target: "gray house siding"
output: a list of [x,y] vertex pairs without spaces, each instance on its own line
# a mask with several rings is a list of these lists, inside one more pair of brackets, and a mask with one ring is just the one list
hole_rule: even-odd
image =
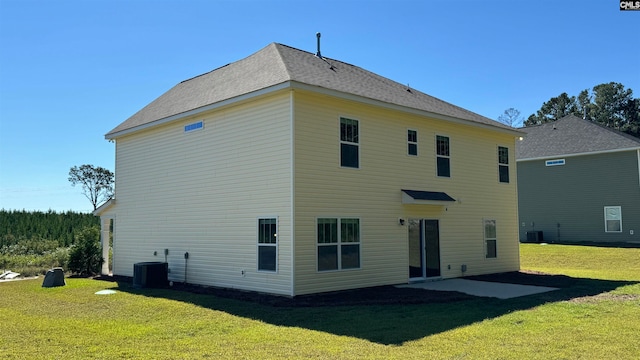
[[[634,150],[621,152],[563,157],[566,165],[558,166],[545,166],[545,160],[518,161],[520,240],[527,241],[527,231],[543,231],[544,242],[560,242],[564,243],[579,242],[640,242],[640,185],[638,152]],[[604,206],[620,206],[622,211],[622,232],[605,232]]]

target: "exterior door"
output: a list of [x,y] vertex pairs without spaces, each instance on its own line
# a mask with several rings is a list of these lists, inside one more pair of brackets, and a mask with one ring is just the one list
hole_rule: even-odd
[[409,274],[411,279],[424,278],[425,276],[424,253],[423,249],[422,230],[421,224],[423,220],[417,219],[409,219],[408,223],[409,243]]
[[413,279],[419,279],[437,277],[441,276],[440,261],[439,236],[439,220],[417,219],[409,219],[408,223],[409,229],[409,276]]
[[441,275],[440,262],[439,233],[439,220],[423,220],[425,251],[426,255],[425,258],[426,276],[427,278],[434,277],[438,277]]

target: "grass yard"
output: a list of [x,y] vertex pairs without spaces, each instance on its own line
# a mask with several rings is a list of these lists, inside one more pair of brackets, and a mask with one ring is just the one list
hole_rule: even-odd
[[[481,298],[434,304],[303,307],[275,307],[203,294],[161,289],[133,289],[127,284],[87,279],[67,279],[67,286],[47,289],[41,287],[42,279],[0,283],[0,359],[272,359],[295,358],[328,359],[636,359],[640,357],[640,249],[602,248],[596,247],[522,244],[522,269],[567,275],[559,277],[567,286],[557,291],[507,300]],[[96,295],[97,290],[116,289],[113,295]]]

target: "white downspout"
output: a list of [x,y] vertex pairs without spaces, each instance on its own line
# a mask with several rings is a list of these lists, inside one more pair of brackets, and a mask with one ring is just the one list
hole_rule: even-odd
[[639,188],[640,186],[640,149],[638,149],[637,152],[638,168],[638,172]]
[[291,90],[289,98],[290,104],[290,181],[290,225],[290,246],[291,250],[290,257],[291,278],[290,293],[292,297],[296,295],[295,286],[295,272],[296,268],[295,247],[295,121],[294,90]]
[[111,218],[102,216],[101,218],[101,235],[102,257],[105,261],[102,263],[101,274],[104,275],[109,275],[109,240],[110,232]]

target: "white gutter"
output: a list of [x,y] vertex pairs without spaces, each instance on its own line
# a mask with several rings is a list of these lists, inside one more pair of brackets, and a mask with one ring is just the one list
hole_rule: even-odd
[[175,121],[183,118],[189,116],[197,115],[205,112],[244,101],[267,94],[273,92],[288,88],[290,87],[290,82],[286,82],[280,84],[261,89],[256,91],[238,96],[208,105],[177,114],[140,125],[116,132],[106,134],[105,138],[109,140],[146,129]]
[[561,158],[582,156],[589,155],[594,155],[614,153],[620,152],[633,151],[640,151],[640,147],[634,147],[628,148],[605,150],[590,152],[586,152],[570,154],[560,154],[531,158],[517,159],[516,162],[534,161]]
[[510,134],[517,137],[526,136],[526,132],[515,129],[508,129],[495,126],[474,121],[461,119],[445,115],[386,102],[344,92],[301,83],[293,83],[291,87],[336,97],[343,99],[359,102],[384,108],[437,119],[455,123],[478,127]]
[[482,123],[474,121],[461,119],[450,116],[390,103],[361,96],[342,92],[312,85],[305,84],[293,81],[288,81],[265,88],[218,102],[150,122],[123,130],[106,134],[105,138],[109,140],[139,131],[181,119],[185,117],[199,114],[226,106],[285,89],[299,89],[362,103],[376,106],[384,108],[437,119],[459,124],[477,127],[499,132],[506,133],[517,137],[526,136],[525,132],[515,129],[510,129]]

